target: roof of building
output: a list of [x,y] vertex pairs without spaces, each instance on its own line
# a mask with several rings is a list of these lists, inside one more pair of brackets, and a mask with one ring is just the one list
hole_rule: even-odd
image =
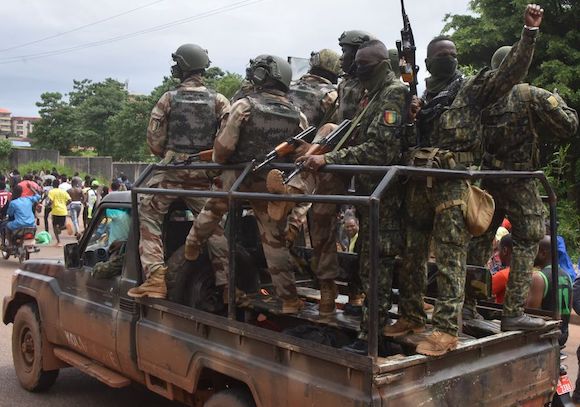
[[12,112],[8,109],[4,108],[0,108],[0,113],[10,113]]
[[40,120],[40,117],[24,116],[11,116],[12,120],[21,120],[36,121]]

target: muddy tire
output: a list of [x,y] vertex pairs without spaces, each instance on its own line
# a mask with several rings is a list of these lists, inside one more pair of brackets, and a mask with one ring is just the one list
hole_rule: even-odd
[[243,388],[231,388],[219,392],[213,395],[204,405],[204,407],[255,407],[256,405],[250,392]]
[[46,371],[42,369],[42,330],[39,314],[35,304],[26,304],[21,306],[17,312],[14,320],[12,338],[12,349],[13,361],[17,377],[22,387],[31,392],[40,392],[47,391],[55,382],[58,376],[59,370]]

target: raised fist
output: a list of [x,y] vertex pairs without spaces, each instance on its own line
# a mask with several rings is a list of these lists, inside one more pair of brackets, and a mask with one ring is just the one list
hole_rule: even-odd
[[525,11],[524,16],[524,24],[528,27],[540,27],[542,20],[544,11],[539,5],[535,4],[528,4]]

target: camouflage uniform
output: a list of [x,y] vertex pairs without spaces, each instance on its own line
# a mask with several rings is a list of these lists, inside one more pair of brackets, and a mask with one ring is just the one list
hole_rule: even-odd
[[[297,134],[308,126],[305,116],[289,102],[284,92],[273,90],[264,90],[242,98],[233,104],[227,121],[219,132],[214,144],[214,161],[218,163],[234,163],[247,162],[254,158],[260,162],[269,150],[292,135]],[[267,215],[267,201],[253,201],[251,204],[255,214],[269,271],[277,295],[285,300],[294,299],[297,295],[290,254],[285,242],[286,220],[276,222]],[[214,232],[228,208],[227,200],[211,198],[206,204],[194,223],[193,229],[187,239],[192,246],[199,246]],[[240,186],[240,191],[255,192],[267,192],[264,173],[255,173]],[[221,176],[224,190],[229,190],[239,173],[235,171],[225,171]]]
[[326,122],[327,116],[331,111],[336,103],[337,97],[336,87],[329,80],[317,75],[310,74],[306,74],[290,86],[288,93],[288,97],[302,112],[307,118],[309,124],[317,127]]
[[346,119],[353,119],[357,111],[360,102],[365,92],[365,90],[359,79],[355,76],[346,74],[343,77],[342,81],[338,84],[338,95],[339,103],[337,107],[336,123],[339,123]]
[[[429,235],[433,240],[438,267],[437,283],[438,295],[433,316],[433,326],[440,331],[454,336],[458,335],[458,314],[463,304],[467,249],[470,237],[466,227],[461,207],[468,185],[465,180],[448,180],[444,181],[417,179],[410,181],[407,187],[405,241],[402,272],[400,276],[400,308],[403,318],[424,325],[426,318],[423,308],[423,296],[425,292]],[[442,149],[430,161],[442,168],[462,169],[476,163],[481,141],[480,130],[478,126],[481,111],[497,101],[526,75],[533,52],[536,32],[524,29],[520,40],[497,71],[483,70],[476,75],[463,80],[456,96],[449,107],[441,110],[439,118],[433,121],[433,126],[426,135],[421,133],[422,140],[427,140],[427,146]],[[419,129],[425,129],[421,125],[421,115],[418,115]]]
[[[350,146],[324,155],[327,164],[382,165],[394,165],[399,163],[401,150],[400,138],[408,101],[408,88],[394,77],[393,73],[389,72],[375,93],[366,95],[361,103],[360,110],[370,103],[361,121],[359,127],[350,142]],[[399,212],[401,201],[400,188],[394,188],[383,196],[380,204],[379,245],[379,277],[378,296],[379,324],[386,325],[390,305],[392,276],[395,256],[400,252],[401,245],[400,218]],[[364,293],[369,291],[370,258],[369,253],[369,239],[363,239],[360,257],[361,261],[360,274]],[[370,194],[382,177],[370,176],[357,176],[357,188],[361,194]],[[362,222],[359,236],[369,232],[368,208],[361,208]],[[365,339],[367,335],[368,312],[364,306],[360,338]]]
[[[168,164],[174,160],[181,161],[192,154],[211,147],[215,133],[223,116],[229,111],[229,101],[222,95],[209,90],[203,85],[201,74],[195,74],[184,80],[174,91],[166,92],[159,100],[153,109],[147,132],[147,141],[152,153],[163,158],[160,164]],[[143,268],[147,276],[161,268],[166,268],[162,238],[162,222],[170,206],[178,197],[165,195],[144,195],[139,205],[140,233],[139,249]],[[205,170],[159,170],[154,172],[147,184],[148,188],[191,189],[210,189],[212,180]],[[216,276],[216,284],[227,282],[228,258],[225,254],[226,241],[222,230],[216,230],[215,235],[209,243],[208,248]],[[195,215],[202,209],[206,199],[197,197],[182,198]]]
[[[498,102],[484,110],[482,114],[482,124],[484,151],[482,162],[482,169],[534,171],[539,168],[539,129],[544,137],[556,137],[564,140],[573,136],[578,128],[578,116],[558,95],[527,84],[517,84],[509,94]],[[492,224],[486,234],[471,241],[468,258],[468,263],[484,267],[492,252],[492,238],[506,215],[512,224],[513,251],[511,268],[503,310],[503,315],[509,317],[521,315],[524,311],[524,306],[531,280],[533,264],[538,248],[538,243],[545,233],[543,217],[545,209],[540,197],[537,181],[530,179],[506,180],[486,180],[481,184],[494,197],[496,208]]]

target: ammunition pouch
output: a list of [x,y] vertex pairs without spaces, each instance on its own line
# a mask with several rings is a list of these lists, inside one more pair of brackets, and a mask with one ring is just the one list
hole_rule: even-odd
[[531,162],[517,163],[510,162],[497,159],[495,155],[487,153],[484,153],[482,160],[482,163],[484,167],[489,169],[498,170],[528,171],[532,171],[535,169],[533,164]]

